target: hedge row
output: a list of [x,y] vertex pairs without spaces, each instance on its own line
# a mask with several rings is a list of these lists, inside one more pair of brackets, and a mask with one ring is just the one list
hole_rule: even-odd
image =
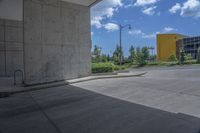
[[115,67],[116,66],[112,63],[92,63],[92,73],[100,73],[113,72]]

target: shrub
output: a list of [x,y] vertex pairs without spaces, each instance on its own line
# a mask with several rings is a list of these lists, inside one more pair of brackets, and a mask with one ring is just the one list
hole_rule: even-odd
[[137,53],[136,58],[136,62],[138,66],[143,66],[147,64],[145,56],[143,53]]
[[176,62],[177,60],[176,55],[175,54],[171,54],[168,59],[168,61],[172,62]]
[[114,67],[114,71],[119,71],[120,70],[120,66],[116,65]]
[[160,65],[159,62],[150,62],[149,61],[148,66],[155,66]]
[[115,67],[113,63],[92,63],[92,73],[100,73],[113,72],[114,71],[114,67]]
[[[184,57],[184,64],[194,64],[192,62],[193,58],[191,54],[185,54]],[[196,62],[195,61],[195,63],[196,63]]]
[[197,57],[197,63],[200,63],[200,47],[198,48]]
[[188,61],[193,59],[192,55],[190,54],[185,54],[184,57],[185,61]]
[[193,59],[192,60],[188,60],[184,61],[184,64],[197,64],[197,60]]
[[114,68],[115,71],[123,70],[127,68],[124,66],[115,65]]

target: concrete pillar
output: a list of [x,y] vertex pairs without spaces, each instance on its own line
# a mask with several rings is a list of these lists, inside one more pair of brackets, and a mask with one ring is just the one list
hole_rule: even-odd
[[83,76],[89,75],[91,70],[90,65],[90,51],[91,47],[90,28],[90,11],[89,7],[70,3],[59,0],[24,0],[24,50],[25,82],[27,84],[36,84],[40,83],[58,81],[66,79],[70,79]]

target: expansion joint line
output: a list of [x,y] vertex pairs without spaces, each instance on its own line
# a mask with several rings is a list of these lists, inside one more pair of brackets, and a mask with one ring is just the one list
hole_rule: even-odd
[[33,102],[35,102],[35,103],[38,107],[38,108],[43,114],[51,124],[56,130],[58,133],[62,133],[62,132],[58,127],[56,124],[48,115],[43,109],[40,105],[28,91],[28,93]]

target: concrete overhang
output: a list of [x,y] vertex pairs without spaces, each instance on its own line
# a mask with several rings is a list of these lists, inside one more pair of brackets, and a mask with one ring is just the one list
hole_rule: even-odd
[[81,5],[90,7],[96,4],[101,1],[103,0],[61,0],[64,1],[72,3]]

